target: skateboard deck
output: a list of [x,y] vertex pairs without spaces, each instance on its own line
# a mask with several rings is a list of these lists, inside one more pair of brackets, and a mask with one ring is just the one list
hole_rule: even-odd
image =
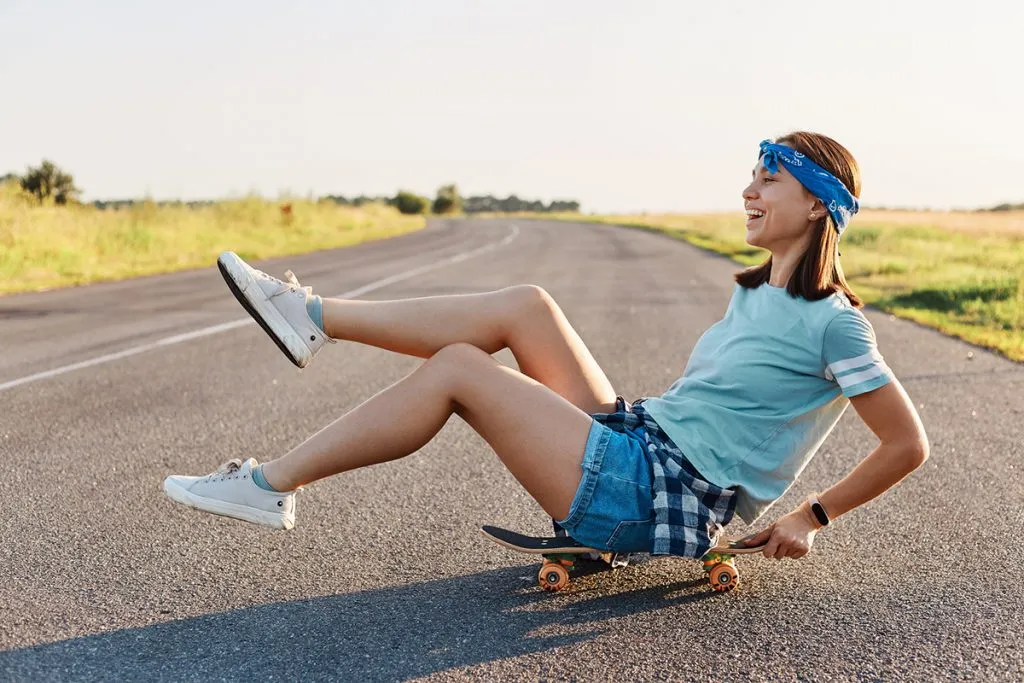
[[[570,572],[579,556],[596,555],[614,568],[627,565],[629,554],[593,548],[580,543],[567,536],[549,537],[529,536],[498,527],[485,525],[481,527],[481,532],[489,539],[512,550],[529,554],[541,554],[545,559],[538,576],[538,581],[541,587],[549,591],[558,591],[568,585]],[[747,546],[744,539],[735,539],[721,543],[707,552],[701,560],[713,589],[717,591],[730,591],[738,584],[738,574],[734,568],[733,556],[743,554],[753,554],[761,552],[766,545]]]

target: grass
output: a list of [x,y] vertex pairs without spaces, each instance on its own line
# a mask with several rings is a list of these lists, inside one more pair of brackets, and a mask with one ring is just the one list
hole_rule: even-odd
[[[160,206],[150,202],[119,210],[101,210],[88,206],[40,205],[13,185],[0,186],[0,294],[42,290],[212,266],[220,252],[229,249],[250,260],[342,247],[408,233],[425,227],[423,216],[403,216],[391,207],[372,205],[355,208],[300,200],[270,201],[251,196],[202,207]],[[285,215],[281,204],[290,203],[292,215]]]
[[[998,352],[1015,361],[1024,361],[1024,212],[975,213],[971,212],[948,212],[861,211],[841,240],[841,261],[849,283],[867,304]],[[745,244],[744,215],[719,213],[700,215],[617,215],[593,216],[545,214],[537,217],[618,224],[656,231],[730,257],[745,266],[761,263],[769,254]]]

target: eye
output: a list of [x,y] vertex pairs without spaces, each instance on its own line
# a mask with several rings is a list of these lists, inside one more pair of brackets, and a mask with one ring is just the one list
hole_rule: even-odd
[[765,176],[764,179],[765,182],[773,182],[777,180],[774,177],[770,176]]

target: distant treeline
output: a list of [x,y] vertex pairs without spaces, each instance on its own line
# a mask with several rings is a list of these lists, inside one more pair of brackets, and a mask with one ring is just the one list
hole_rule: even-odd
[[[578,212],[580,208],[580,202],[572,200],[554,200],[546,205],[543,201],[522,199],[513,194],[505,198],[496,197],[489,195],[464,197],[460,198],[462,211],[468,213],[491,212]],[[398,197],[374,197],[358,196],[350,199],[340,195],[328,195],[320,198],[320,201],[332,201],[338,204],[345,205],[359,206],[365,203],[375,202],[394,206],[398,205]]]
[[463,211],[468,213],[487,212],[499,212],[503,213],[514,212],[580,212],[580,202],[572,200],[554,200],[548,204],[541,201],[521,199],[513,195],[503,199],[488,195],[486,196],[473,196],[463,199]]
[[[993,212],[1016,211],[1024,210],[1024,203],[1013,204],[1009,203],[1004,203],[992,207],[978,208],[958,208],[954,207],[951,211],[960,212]],[[945,211],[942,209],[937,209],[929,207],[890,207],[882,205],[876,206],[862,206],[861,209],[865,210],[880,211],[903,212],[922,212]]]
[[[339,205],[358,207],[372,203],[395,207],[403,214],[447,214],[487,212],[578,212],[580,205],[578,201],[555,200],[548,204],[535,200],[525,200],[512,195],[502,199],[489,195],[463,198],[453,182],[439,187],[434,199],[403,189],[393,196],[374,196],[360,195],[349,198],[342,195],[328,195],[318,198],[318,202],[332,202]],[[9,173],[0,176],[0,185],[17,182],[22,190],[35,196],[40,202],[51,201],[57,204],[78,203],[82,190],[75,185],[73,176],[45,158],[38,168],[29,167],[24,175]],[[218,203],[214,200],[167,200],[157,201],[146,198],[99,200],[91,202],[99,210],[113,210],[148,205],[196,208],[205,207]]]
[[91,205],[99,209],[111,209],[115,210],[148,204],[160,206],[198,208],[209,206],[218,203],[213,200],[196,200],[192,201],[172,200],[130,199],[118,199],[116,200],[98,200],[91,202]]
[[[580,202],[572,200],[554,200],[546,204],[542,201],[523,199],[513,195],[503,198],[487,195],[462,198],[462,211],[467,213],[490,212],[506,213],[515,212],[579,212]],[[171,200],[158,201],[133,199],[96,200],[91,204],[99,209],[120,209],[140,205],[147,201],[159,206],[168,206],[196,208],[208,206],[217,203],[213,200],[197,200],[193,201]],[[340,195],[327,195],[319,198],[319,202],[332,202],[339,205],[358,207],[372,203],[382,204],[390,206],[399,206],[399,196],[370,196],[362,195],[351,197]]]

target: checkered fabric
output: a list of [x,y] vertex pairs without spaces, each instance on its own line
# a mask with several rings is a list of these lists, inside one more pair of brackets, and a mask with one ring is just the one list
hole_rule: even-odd
[[725,525],[733,518],[736,502],[734,490],[721,488],[704,480],[663,430],[642,407],[643,397],[629,406],[622,397],[617,397],[616,412],[605,414],[592,414],[594,419],[616,431],[642,432],[647,444],[647,453],[653,474],[653,506],[655,518],[651,554],[658,555],[669,554],[692,558],[700,558],[717,543]]

